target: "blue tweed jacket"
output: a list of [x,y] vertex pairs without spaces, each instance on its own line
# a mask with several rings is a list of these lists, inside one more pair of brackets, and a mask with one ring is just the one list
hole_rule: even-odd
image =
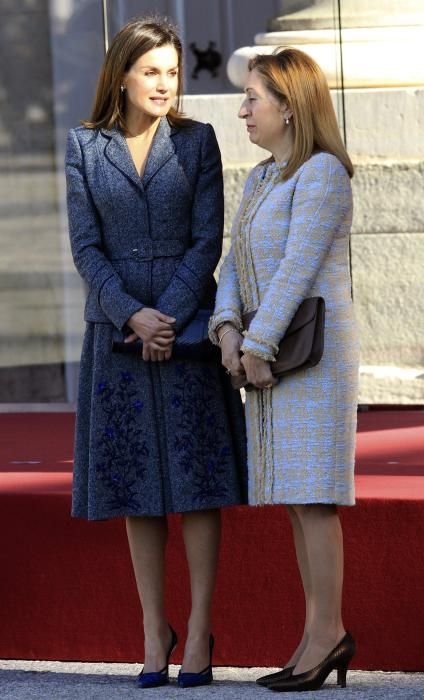
[[93,130],[80,127],[69,132],[66,162],[68,181],[68,210],[71,244],[75,265],[89,288],[84,320],[91,322],[112,322],[120,330],[130,316],[145,305],[153,306],[163,312],[177,318],[177,330],[182,328],[202,304],[213,306],[214,287],[213,272],[221,254],[223,217],[222,176],[219,150],[212,126],[194,122],[184,129],[173,129],[163,117],[155,136],[143,178],[137,173],[124,138],[118,129]]
[[348,255],[352,212],[352,194],[349,176],[343,164],[332,153],[316,152],[287,180],[282,179],[281,165],[271,159],[256,166],[249,176],[241,204],[233,226],[232,247],[221,269],[215,313],[210,325],[211,338],[217,342],[216,329],[221,322],[228,321],[240,328],[242,313],[258,308],[254,320],[245,334],[242,350],[271,362],[299,304],[307,297],[324,296],[326,306],[323,356],[318,366],[284,377],[274,388],[249,392],[245,398],[248,442],[249,502],[253,504],[274,503],[300,504],[313,503],[332,503],[349,506],[354,503],[354,464],[359,354],[358,334],[351,297]]
[[221,253],[223,222],[223,193],[220,154],[212,126],[196,123],[174,130],[163,117],[155,135],[142,179],[137,173],[123,135],[117,129],[105,130],[73,129],[69,135],[66,165],[70,238],[75,264],[89,290],[85,309],[86,328],[81,358],[74,459],[73,516],[97,519],[133,515],[163,515],[167,513],[213,508],[240,503],[245,489],[246,442],[242,406],[218,360],[209,362],[189,361],[144,362],[139,354],[112,353],[112,339],[122,339],[127,319],[145,304],[175,317],[178,332],[200,308],[213,308],[216,289],[213,273]]

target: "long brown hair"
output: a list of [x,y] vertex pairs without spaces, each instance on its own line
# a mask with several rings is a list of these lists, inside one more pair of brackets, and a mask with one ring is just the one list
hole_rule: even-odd
[[180,104],[182,93],[182,45],[174,25],[165,18],[153,16],[151,17],[138,17],[131,20],[117,33],[111,43],[106,55],[99,75],[93,108],[90,120],[85,120],[81,123],[88,128],[109,128],[116,126],[125,132],[125,98],[120,89],[124,75],[140,57],[152,49],[167,45],[174,46],[178,56],[178,83],[176,107],[171,107],[167,115],[168,120],[172,126],[187,126],[191,121],[186,119],[180,109]]
[[286,103],[293,113],[292,124],[294,131],[293,152],[283,173],[283,179],[288,179],[316,151],[325,151],[333,154],[340,160],[347,170],[349,177],[353,176],[354,169],[341,137],[327,81],[322,70],[312,58],[300,50],[294,48],[280,49],[270,55],[260,54],[249,60],[248,71],[255,70],[261,77],[267,90],[281,103]]

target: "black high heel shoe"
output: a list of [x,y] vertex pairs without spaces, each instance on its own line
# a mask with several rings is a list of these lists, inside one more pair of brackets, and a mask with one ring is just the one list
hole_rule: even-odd
[[211,684],[213,680],[212,665],[212,656],[214,644],[214,638],[212,634],[210,634],[209,641],[210,660],[208,666],[200,672],[196,673],[192,672],[184,672],[180,671],[178,675],[177,682],[179,687],[194,687]]
[[171,633],[171,640],[166,659],[166,665],[160,671],[154,672],[149,672],[145,673],[143,669],[139,675],[137,681],[138,687],[145,688],[153,688],[163,686],[169,684],[169,672],[168,670],[170,657],[177,644],[177,636],[173,628],[169,625]]
[[291,676],[295,666],[289,666],[291,667],[286,667],[279,671],[275,672],[271,674],[265,675],[256,679],[257,684],[264,687],[268,687],[272,684],[287,679]]
[[342,687],[346,687],[346,677],[349,664],[355,653],[355,643],[350,633],[348,631],[343,638],[321,663],[305,673],[291,676],[285,680],[268,685],[269,689],[279,692],[296,692],[313,690],[317,690],[321,688],[328,676],[333,670],[337,670],[337,684]]

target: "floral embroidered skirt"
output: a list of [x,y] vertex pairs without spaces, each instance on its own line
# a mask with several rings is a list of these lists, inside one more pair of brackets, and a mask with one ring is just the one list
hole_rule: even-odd
[[221,507],[246,502],[247,484],[245,423],[240,395],[232,390],[228,377],[217,362],[185,362],[172,360],[162,363],[146,363],[138,356],[111,353],[112,325],[88,323],[86,329],[81,359],[75,445],[72,516],[97,520],[132,515],[156,515]]

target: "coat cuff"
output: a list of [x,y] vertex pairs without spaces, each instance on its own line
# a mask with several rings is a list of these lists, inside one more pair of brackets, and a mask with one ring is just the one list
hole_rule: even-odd
[[278,350],[278,347],[260,342],[248,336],[246,331],[245,334],[244,332],[245,338],[241,347],[242,352],[247,352],[265,361],[270,362],[275,362],[275,354]]
[[231,309],[225,309],[211,316],[209,323],[209,337],[212,343],[219,346],[219,339],[217,330],[223,323],[231,323],[238,332],[242,333],[242,323],[239,312]]
[[122,331],[126,323],[132,315],[143,308],[143,304],[122,290],[120,285],[116,282],[115,278],[110,277],[103,285],[99,291],[98,296],[99,305],[107,316],[118,329]]

